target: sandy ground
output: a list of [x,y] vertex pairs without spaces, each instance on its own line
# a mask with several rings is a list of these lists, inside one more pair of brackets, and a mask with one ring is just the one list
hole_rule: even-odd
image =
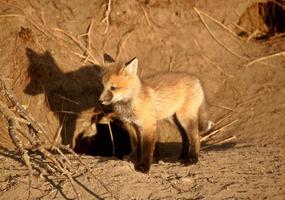
[[[62,143],[69,144],[73,135],[78,135],[91,121],[91,115],[98,106],[97,98],[100,93],[99,68],[93,65],[101,65],[103,61],[103,54],[107,53],[118,60],[127,61],[134,57],[138,57],[140,65],[140,75],[144,77],[166,71],[187,71],[199,77],[203,84],[209,105],[210,117],[215,123],[224,118],[221,128],[232,121],[236,122],[225,128],[207,144],[204,144],[199,163],[186,167],[177,160],[180,140],[176,130],[167,123],[162,123],[159,129],[159,161],[153,165],[149,174],[144,174],[134,171],[132,163],[117,158],[80,155],[84,163],[91,169],[98,179],[104,182],[113,195],[106,191],[97,180],[86,172],[84,168],[68,154],[77,171],[73,176],[82,199],[170,199],[285,199],[285,193],[285,147],[285,62],[284,55],[270,57],[259,62],[251,63],[254,59],[285,51],[285,37],[278,37],[260,40],[251,39],[248,43],[244,37],[238,37],[227,29],[234,30],[239,18],[254,1],[205,1],[165,1],[134,1],[112,1],[108,28],[103,20],[108,2],[102,0],[96,1],[84,0],[79,2],[74,0],[46,1],[18,1],[2,0],[0,11],[0,73],[9,83],[22,104],[27,110],[47,131],[52,139],[62,123],[64,128],[60,136]],[[28,195],[28,183],[27,170],[13,149],[7,133],[7,126],[4,119],[0,117],[0,199],[25,199]],[[70,185],[63,176],[56,179],[48,172],[36,171],[40,168],[36,164],[31,199],[74,199],[75,195]],[[94,155],[110,156],[110,142],[100,136],[91,141],[95,142],[83,149]],[[130,150],[125,138],[115,139],[117,150],[116,155],[120,157]],[[222,145],[206,146],[210,143],[231,136],[236,136],[235,140]],[[31,152],[33,159],[41,164],[41,159]],[[98,129],[107,136],[106,127]],[[199,17],[194,7],[200,11],[203,21]],[[113,126],[113,132],[120,132]],[[214,17],[220,24],[209,18]]]

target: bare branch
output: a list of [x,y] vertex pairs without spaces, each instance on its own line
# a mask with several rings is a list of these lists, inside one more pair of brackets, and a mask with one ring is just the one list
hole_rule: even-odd
[[31,190],[31,186],[33,181],[32,172],[32,168],[30,160],[30,156],[28,155],[27,151],[23,146],[22,142],[18,137],[16,133],[17,123],[15,116],[4,103],[0,101],[0,112],[5,118],[7,120],[9,125],[8,130],[9,135],[13,143],[17,148],[19,151],[24,162],[28,169],[29,175],[29,189],[28,198],[30,198]]

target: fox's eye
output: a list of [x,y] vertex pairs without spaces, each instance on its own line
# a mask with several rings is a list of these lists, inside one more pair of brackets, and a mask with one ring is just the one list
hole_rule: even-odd
[[111,86],[110,89],[111,90],[113,91],[117,89],[117,87],[113,86]]

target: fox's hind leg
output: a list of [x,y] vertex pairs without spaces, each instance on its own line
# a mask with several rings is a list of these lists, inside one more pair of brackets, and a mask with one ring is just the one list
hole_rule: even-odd
[[198,115],[198,110],[192,107],[192,110],[187,107],[186,107],[176,112],[176,115],[177,119],[185,131],[187,137],[183,137],[182,135],[183,145],[181,156],[185,159],[185,164],[190,164],[198,162],[199,155],[200,149],[200,138],[199,134]]
[[189,145],[189,139],[187,133],[182,125],[178,119],[177,115],[176,113],[173,117],[173,124],[175,124],[178,129],[179,132],[182,139],[182,148],[179,158],[182,159],[186,159],[186,158],[188,155],[190,143]]

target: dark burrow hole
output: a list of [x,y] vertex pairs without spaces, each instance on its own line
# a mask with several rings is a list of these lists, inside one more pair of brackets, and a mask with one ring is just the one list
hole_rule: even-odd
[[246,10],[241,16],[238,23],[239,28],[238,29],[238,33],[240,36],[244,36],[248,37],[251,36],[257,39],[267,39],[278,34],[282,34],[282,36],[285,31],[285,7],[284,2],[275,0],[277,1],[271,1],[254,3],[249,7]]
[[[79,134],[76,139],[76,144],[74,150],[76,153],[94,156],[111,157],[115,157],[119,159],[123,159],[124,157],[129,155],[131,151],[131,146],[130,139],[129,135],[127,131],[123,126],[122,122],[119,120],[113,120],[110,124],[112,130],[114,145],[115,148],[113,153],[113,146],[109,128],[107,124],[96,124],[97,129],[97,133],[95,135],[86,137],[83,133]],[[155,147],[154,156],[155,162],[166,157],[174,157],[172,158],[178,157],[181,150],[181,143],[179,142],[161,143],[157,142]]]
[[[123,159],[124,157],[129,155],[131,151],[130,137],[127,131],[123,126],[122,122],[119,120],[114,120],[110,123],[112,131],[114,144],[115,149],[113,153],[113,146],[109,128],[107,124],[97,124],[97,132],[95,135],[87,137],[82,133],[76,138],[76,144],[74,150],[76,153],[81,154],[94,156],[111,157],[115,157],[119,159]],[[170,162],[175,161],[173,162],[180,161],[178,157],[181,151],[182,146],[181,142],[168,142],[164,143],[158,142],[157,141],[154,153],[154,162],[159,162],[157,161],[162,160]],[[220,145],[213,145],[212,147],[200,151],[222,151],[232,147],[236,145],[236,142],[233,143],[229,143]],[[203,147],[206,144],[202,144]]]
[[[96,124],[97,133],[92,136],[86,136],[82,133],[77,136],[74,151],[79,154],[82,154],[94,156],[111,157],[115,157],[119,159],[123,159],[124,157],[129,155],[131,151],[131,146],[130,139],[129,135],[127,131],[123,126],[122,122],[119,120],[113,120],[110,124],[112,130],[114,145],[115,148],[113,153],[113,146],[109,128],[107,124]],[[171,142],[163,143],[157,142],[154,153],[154,162],[158,161],[165,158],[174,160],[178,159],[178,154],[179,156],[182,147],[181,142]]]
[[113,120],[110,124],[112,130],[114,145],[114,155],[113,154],[113,146],[108,124],[96,124],[97,129],[97,133],[94,135],[89,137],[85,137],[83,133],[79,134],[79,135],[76,139],[76,144],[74,149],[75,153],[95,156],[99,156],[110,157],[114,156],[118,158],[122,160],[124,156],[129,154],[131,150],[130,139],[127,131],[123,127],[122,123],[118,120]]

